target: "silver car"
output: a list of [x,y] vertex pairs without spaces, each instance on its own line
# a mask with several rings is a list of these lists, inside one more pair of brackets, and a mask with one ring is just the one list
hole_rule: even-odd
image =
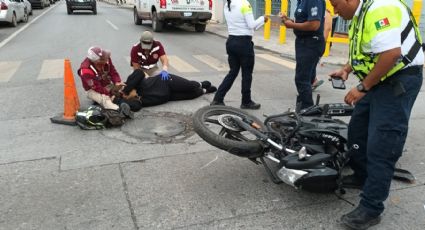
[[28,14],[27,9],[23,1],[24,0],[0,0],[0,22],[8,22],[14,27],[16,27],[19,21],[26,22],[28,21]]

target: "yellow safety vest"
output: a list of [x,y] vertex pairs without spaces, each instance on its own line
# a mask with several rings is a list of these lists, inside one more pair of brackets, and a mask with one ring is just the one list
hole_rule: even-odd
[[[371,18],[386,18],[386,15],[370,15],[375,12],[368,12],[369,8],[373,4],[373,0],[364,1],[358,16],[354,17],[350,25],[349,32],[350,43],[349,52],[349,61],[355,75],[362,81],[372,69],[378,60],[378,55],[376,54],[362,52],[361,43],[364,39],[371,39],[378,33],[372,34],[368,34],[364,33],[364,29],[366,14]],[[403,43],[412,29],[415,31],[416,42],[412,46],[406,55],[403,55],[391,70],[380,79],[382,81],[402,69],[412,61],[420,50],[422,50],[422,41],[417,24],[409,8],[403,1],[400,1],[405,7],[409,13],[410,21],[401,34],[401,43]],[[385,21],[381,23],[385,26]],[[378,23],[377,26],[381,26]]]

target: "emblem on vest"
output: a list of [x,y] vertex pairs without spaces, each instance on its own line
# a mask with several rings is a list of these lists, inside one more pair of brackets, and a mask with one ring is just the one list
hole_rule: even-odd
[[390,24],[388,18],[384,18],[382,19],[381,19],[375,22],[376,31],[377,29],[378,31],[389,26],[390,26]]
[[316,16],[318,13],[318,7],[314,7],[312,8],[311,9],[311,14],[312,16]]

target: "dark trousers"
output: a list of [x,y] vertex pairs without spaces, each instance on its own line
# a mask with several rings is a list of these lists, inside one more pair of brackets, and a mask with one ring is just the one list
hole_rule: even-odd
[[225,96],[232,86],[234,81],[238,75],[240,69],[242,69],[242,87],[241,91],[242,95],[242,104],[247,104],[251,102],[251,92],[252,74],[254,66],[255,60],[255,56],[253,47],[252,36],[229,36],[226,42],[226,49],[228,56],[228,61],[230,69],[228,73],[223,80],[219,87],[214,97],[214,101],[223,102]]
[[145,79],[145,73],[141,70],[136,70],[131,74],[129,75],[126,82],[126,86],[123,90],[124,94],[129,94],[131,90],[136,89],[139,96],[141,96],[141,103],[138,103],[140,100],[130,100],[122,99],[123,101],[130,105],[133,111],[137,111],[141,109],[143,104],[144,107],[157,105],[165,103],[169,101],[186,100],[197,98],[204,93],[199,82],[185,79],[176,75],[170,74],[170,79],[164,82],[159,75],[148,78],[150,79]]
[[295,82],[297,89],[298,94],[296,104],[297,102],[297,108],[300,109],[308,108],[314,104],[312,94],[312,83],[316,75],[316,68],[319,61],[324,51],[325,43],[323,37],[317,36],[319,37],[297,37],[295,42],[296,60],[296,67]]
[[[394,171],[395,165],[402,153],[408,130],[408,124],[412,108],[422,84],[422,66],[418,67],[411,67],[409,71],[401,71],[388,79],[384,82],[372,88],[356,105],[349,124],[348,137],[348,145],[359,144],[359,149],[352,153],[349,163],[355,174],[361,179],[365,179],[365,184],[362,191],[360,204],[371,216],[376,216],[382,213],[384,209],[383,202],[387,199]],[[398,95],[398,87],[404,88],[405,92]]]
[[173,101],[184,100],[188,100],[196,98],[204,94],[203,90],[201,87],[200,82],[196,81],[188,80],[184,78],[180,77],[176,75],[170,74],[170,79],[168,83],[170,90],[170,100]]

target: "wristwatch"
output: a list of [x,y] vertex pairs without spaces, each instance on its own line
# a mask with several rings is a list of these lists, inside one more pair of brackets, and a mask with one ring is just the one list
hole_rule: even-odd
[[366,93],[369,91],[367,90],[366,89],[363,83],[361,83],[356,86],[356,87],[359,92]]

